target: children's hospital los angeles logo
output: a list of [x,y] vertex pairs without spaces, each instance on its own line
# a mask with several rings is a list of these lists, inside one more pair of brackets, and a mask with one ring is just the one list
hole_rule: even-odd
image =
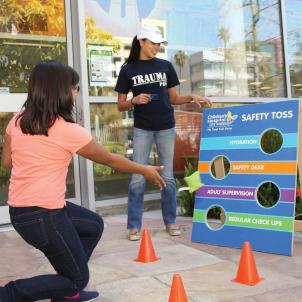
[[231,111],[226,112],[228,113],[220,114],[209,114],[207,117],[207,131],[219,131],[232,130],[234,122],[238,117],[238,115],[232,115]]

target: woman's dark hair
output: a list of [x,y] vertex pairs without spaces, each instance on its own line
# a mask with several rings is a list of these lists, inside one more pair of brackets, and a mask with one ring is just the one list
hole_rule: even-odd
[[135,62],[139,60],[139,58],[141,47],[139,42],[137,38],[137,36],[136,35],[133,39],[130,51],[129,57],[126,59],[125,64],[128,63]]
[[53,60],[42,61],[34,67],[30,75],[28,86],[28,96],[23,106],[23,110],[18,117],[16,123],[20,118],[20,126],[23,133],[35,135],[36,134],[47,136],[49,128],[53,125],[58,117],[62,117],[65,121],[74,123],[73,114],[73,110],[74,102],[72,92],[72,86],[76,86],[79,81],[79,76],[75,70],[69,66]]

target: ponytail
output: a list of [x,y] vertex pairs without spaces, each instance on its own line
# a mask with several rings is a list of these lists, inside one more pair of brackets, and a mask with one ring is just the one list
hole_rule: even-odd
[[137,36],[136,35],[133,39],[131,47],[129,56],[126,60],[124,64],[125,64],[138,61],[139,59],[140,52],[141,48],[140,44],[137,38]]

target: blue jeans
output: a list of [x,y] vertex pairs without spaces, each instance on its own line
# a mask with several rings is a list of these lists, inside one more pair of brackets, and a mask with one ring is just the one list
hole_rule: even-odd
[[3,287],[0,287],[0,301],[5,302],[34,301],[52,298],[60,298],[76,294],[87,285],[89,278],[88,261],[94,249],[101,237],[104,225],[102,219],[96,213],[74,204],[67,202],[66,208],[53,210],[37,207],[10,207],[10,215],[12,224],[16,230],[26,242],[43,252],[50,262],[55,271],[53,274],[47,274],[25,279],[20,279],[10,282]]
[[[155,142],[159,159],[159,164],[165,166],[161,174],[166,183],[166,187],[161,192],[161,203],[163,220],[165,224],[174,224],[176,219],[176,185],[173,172],[174,142],[175,140],[175,129],[173,128],[165,130],[155,131],[149,131],[137,128],[134,128],[133,139],[133,160],[138,163],[143,164],[148,164],[152,145]],[[141,174],[133,174],[130,182],[128,198],[128,218],[127,229],[136,229],[140,230],[142,225],[143,208],[143,204],[145,185],[146,180]]]

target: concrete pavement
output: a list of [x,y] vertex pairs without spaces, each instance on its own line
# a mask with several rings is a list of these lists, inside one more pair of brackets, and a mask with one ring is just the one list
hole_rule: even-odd
[[[106,225],[104,234],[91,259],[90,264],[91,276],[89,288],[99,290],[101,295],[97,301],[108,302],[168,302],[173,274],[177,273],[181,275],[190,302],[213,302],[224,301],[241,302],[302,301],[302,237],[300,233],[296,234],[294,244],[294,255],[291,257],[254,252],[259,274],[265,280],[255,286],[246,286],[230,281],[236,276],[241,250],[200,244],[190,242],[192,218],[178,217],[178,222],[181,226],[183,233],[180,237],[170,237],[164,230],[160,211],[144,212],[144,225],[150,232],[156,254],[161,259],[151,263],[141,263],[133,261],[138,255],[140,242],[131,242],[127,240],[125,227],[126,223],[126,215],[114,215],[104,217]],[[11,280],[17,278],[32,276],[54,271],[42,254],[29,246],[13,231],[0,232],[0,268],[0,286]]]

